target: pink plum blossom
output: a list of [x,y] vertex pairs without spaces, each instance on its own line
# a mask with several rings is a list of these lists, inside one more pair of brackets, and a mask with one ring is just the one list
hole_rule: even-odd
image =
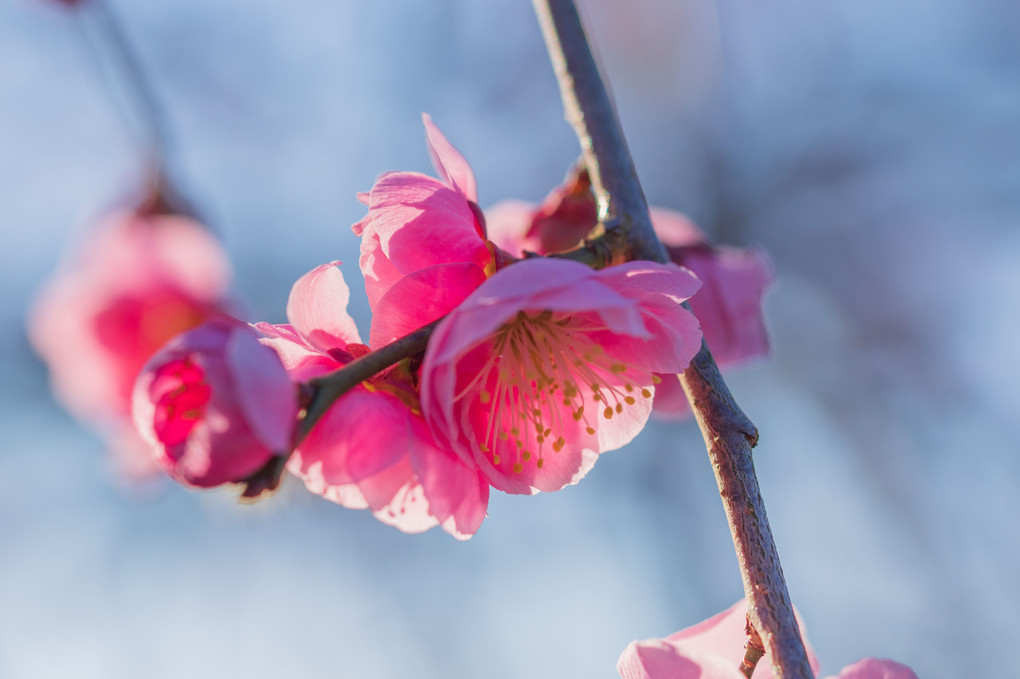
[[[489,486],[479,471],[436,442],[421,413],[416,378],[403,363],[358,386],[337,399],[296,448],[287,469],[303,480],[308,490],[350,509],[370,509],[378,519],[408,533],[420,532],[437,525],[461,540],[475,534],[486,514]],[[286,312],[291,325],[257,324],[269,344],[278,351],[293,381],[305,381],[340,368],[369,349],[361,343],[356,327],[344,308],[350,295],[336,262],[315,268],[298,280],[292,288]]]
[[422,367],[422,406],[439,442],[452,448],[467,463],[477,464],[494,487],[513,493],[553,491],[578,481],[591,468],[600,453],[622,447],[640,431],[648,418],[658,373],[682,372],[700,347],[701,337],[696,318],[680,306],[701,284],[680,266],[633,262],[598,271],[573,261],[535,258],[516,263],[495,273],[438,325],[431,338]]
[[260,343],[258,335],[245,323],[226,317],[218,317],[173,338],[147,364],[138,377],[133,396],[135,423],[143,438],[153,446],[157,461],[169,475],[182,484],[198,487],[209,487],[246,480],[265,466],[275,456],[289,452],[297,411],[297,392],[275,351]]
[[[631,642],[621,655],[617,667],[622,679],[744,679],[738,668],[743,658],[746,635],[746,604],[742,599],[729,609],[693,626],[662,639],[653,639]],[[845,668],[838,676],[830,679],[918,679],[908,667],[893,661],[867,658]],[[804,641],[812,670],[817,677],[819,670],[819,663],[807,639],[803,622],[797,614],[801,637]],[[758,663],[752,679],[771,679],[773,675],[767,653]]]
[[[700,321],[705,340],[719,366],[728,368],[768,354],[769,346],[761,305],[764,292],[775,278],[769,259],[760,248],[743,249],[713,246],[691,220],[677,212],[661,208],[651,208],[652,224],[673,262],[689,269],[702,281],[703,287],[690,301],[690,308]],[[555,188],[539,207],[519,201],[503,201],[485,211],[489,235],[495,244],[513,256],[519,256],[526,250],[542,255],[569,249],[579,244],[596,225],[596,208],[585,171],[573,171],[562,186]],[[655,414],[672,418],[690,413],[689,406],[677,378],[664,375],[655,399]]]
[[[134,438],[130,424],[131,394],[138,372],[153,353],[171,337],[233,307],[226,294],[231,272],[227,258],[215,238],[199,224],[187,217],[135,212],[111,216],[90,236],[42,289],[29,316],[28,329],[32,345],[49,366],[52,385],[58,398],[77,416],[106,429],[118,451],[148,450]],[[145,466],[131,462],[128,466],[140,470]]]
[[501,255],[487,239],[484,220],[478,207],[475,178],[466,160],[425,114],[424,121],[430,153],[440,179],[413,172],[392,172],[381,175],[369,193],[358,196],[368,207],[368,215],[352,228],[362,238],[360,265],[366,280],[366,291],[374,314],[369,343],[374,347],[385,344],[443,316],[458,304],[496,269]]

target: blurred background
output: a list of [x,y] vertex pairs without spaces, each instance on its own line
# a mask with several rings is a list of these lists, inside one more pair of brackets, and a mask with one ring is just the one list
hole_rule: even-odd
[[[1007,0],[697,2],[693,0],[588,1],[582,4],[650,201],[686,212],[721,243],[765,245],[780,279],[766,299],[774,358],[728,376],[737,398],[761,430],[757,467],[791,592],[827,675],[863,656],[891,657],[912,665],[921,677],[992,677],[1014,666],[1020,596],[1020,459],[1014,427],[1020,419],[1020,303],[1020,4]],[[163,481],[135,487],[119,480],[100,438],[56,406],[23,327],[32,297],[67,248],[141,183],[138,138],[89,47],[90,16],[44,0],[1,0],[0,9],[0,625],[0,677],[573,677],[614,677],[617,656],[631,639],[663,636],[729,607],[743,591],[701,435],[692,423],[651,425],[631,447],[606,455],[581,485],[531,499],[494,494],[489,518],[473,540],[461,544],[438,530],[412,537],[292,487],[258,506],[239,506],[230,492],[190,493]],[[483,207],[510,196],[537,202],[560,179],[578,154],[529,3],[509,1],[377,2],[198,0],[138,3],[110,0],[165,108],[174,180],[226,243],[250,318],[281,322],[290,284],[313,265],[339,258],[353,291],[351,311],[366,333],[369,319],[350,226],[365,213],[354,197],[386,169],[430,171],[419,113],[426,110],[474,165]]]

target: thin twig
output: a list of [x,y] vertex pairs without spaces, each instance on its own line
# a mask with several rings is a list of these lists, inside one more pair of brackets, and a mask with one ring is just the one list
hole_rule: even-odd
[[111,89],[121,89],[130,98],[135,120],[141,125],[153,161],[159,171],[165,170],[167,143],[167,135],[161,106],[149,79],[146,75],[135,51],[115,12],[106,0],[90,0],[83,9],[92,11],[100,45],[94,44],[92,36],[88,36],[99,61],[106,62],[112,72],[109,76]]
[[745,627],[746,638],[744,655],[739,669],[747,679],[751,679],[758,663],[765,654],[765,649],[757,630],[748,618]]
[[[748,605],[748,618],[763,640],[777,679],[814,679],[794,615],[754,471],[751,450],[757,439],[757,430],[731,396],[705,344],[680,379],[706,442],[734,542]],[[599,73],[573,0],[533,0],[560,87],[568,122],[574,127],[586,160],[607,235],[612,230],[620,230],[628,243],[627,254],[637,258],[667,262],[667,254],[653,232],[647,205],[617,119]]]
[[362,382],[404,359],[424,351],[432,332],[442,319],[438,319],[375,351],[366,354],[354,360],[337,370],[309,381],[310,398],[304,414],[299,421],[296,442],[299,443],[339,397]]

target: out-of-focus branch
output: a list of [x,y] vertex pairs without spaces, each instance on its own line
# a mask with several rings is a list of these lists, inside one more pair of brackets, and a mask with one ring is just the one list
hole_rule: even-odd
[[121,90],[131,101],[132,116],[141,127],[156,174],[152,181],[161,181],[159,176],[165,171],[167,135],[161,106],[149,79],[146,75],[135,51],[114,10],[106,0],[90,0],[79,7],[79,12],[91,12],[92,26],[96,34],[87,36],[101,64],[109,67],[110,90]]
[[[703,434],[716,477],[737,555],[748,604],[748,620],[763,641],[777,679],[814,679],[796,621],[754,471],[751,450],[757,441],[757,430],[735,402],[705,345],[680,379]],[[574,127],[584,154],[597,200],[611,259],[645,259],[662,262],[669,260],[651,225],[647,204],[616,116],[596,64],[573,0],[533,0],[560,87],[568,122]],[[604,253],[592,251],[592,259],[605,258]]]

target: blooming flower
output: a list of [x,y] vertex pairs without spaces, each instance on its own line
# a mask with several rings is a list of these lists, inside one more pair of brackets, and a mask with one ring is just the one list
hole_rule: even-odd
[[[744,654],[746,615],[746,604],[742,599],[729,609],[693,626],[662,639],[652,639],[632,642],[621,654],[617,668],[623,679],[743,679],[744,675],[738,669]],[[917,679],[916,674],[909,668],[893,661],[867,658],[844,668],[838,676],[829,679]],[[812,670],[817,675],[820,666],[808,642],[802,621],[797,615],[801,636],[804,641]],[[767,654],[757,665],[752,679],[771,679],[772,674]]]
[[458,304],[497,268],[498,251],[486,239],[484,220],[478,207],[475,177],[466,161],[425,114],[423,118],[433,163],[442,180],[411,172],[389,172],[380,177],[369,192],[359,197],[368,205],[368,215],[352,228],[362,239],[360,265],[366,280],[366,291],[374,314],[370,337],[373,346],[385,344],[443,316]]
[[32,345],[49,366],[52,385],[58,398],[77,416],[107,429],[119,449],[146,449],[124,434],[131,410],[131,394],[138,372],[153,353],[171,337],[231,308],[226,292],[230,277],[229,262],[216,240],[200,225],[187,217],[133,212],[111,216],[46,284],[36,301],[27,324]]
[[[699,320],[706,341],[720,367],[727,368],[768,354],[769,345],[761,308],[763,293],[775,278],[768,257],[760,248],[743,249],[713,246],[693,222],[678,212],[660,208],[651,208],[652,225],[673,262],[689,269],[702,281],[703,287],[689,302],[691,310]],[[539,207],[519,201],[503,201],[485,211],[491,241],[515,257],[526,250],[542,255],[574,248],[596,225],[597,215],[588,177],[584,171],[574,171],[563,185],[554,189]],[[655,399],[655,413],[666,416],[677,416],[689,413],[689,405],[677,379],[664,375]]]
[[[303,480],[307,489],[343,506],[355,509],[370,508],[377,518],[405,532],[420,532],[437,525],[461,540],[474,535],[485,516],[488,499],[488,484],[479,471],[436,443],[421,413],[415,377],[401,365],[365,382],[338,398],[299,444],[288,465],[288,470]],[[304,381],[339,368],[368,351],[345,309],[350,293],[335,262],[315,268],[294,283],[286,309],[291,325],[256,324],[270,345],[278,350],[293,381]]]
[[422,407],[439,441],[479,467],[495,487],[514,494],[556,490],[579,480],[593,465],[599,453],[620,447],[631,440],[646,423],[658,374],[682,372],[701,345],[697,319],[679,305],[701,285],[689,272],[673,265],[633,262],[599,271],[568,260],[534,259],[520,262],[496,272],[438,325],[431,338],[422,367]]
[[175,337],[150,360],[138,377],[133,396],[135,423],[143,438],[154,447],[157,461],[176,481],[190,486],[209,487],[246,480],[260,470],[274,457],[288,452],[297,413],[297,393],[278,356],[272,349],[261,344],[258,336],[246,323],[220,316]]

